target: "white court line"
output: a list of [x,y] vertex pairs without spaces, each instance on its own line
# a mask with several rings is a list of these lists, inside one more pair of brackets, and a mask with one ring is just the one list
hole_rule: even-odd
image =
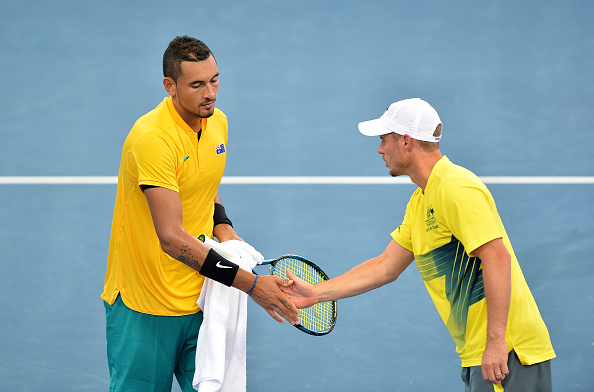
[[[222,184],[261,185],[338,185],[342,184],[351,185],[396,184],[413,184],[408,177],[370,176],[227,176],[222,178]],[[105,185],[117,185],[117,176],[0,176],[0,185]],[[480,178],[487,184],[594,184],[594,176],[485,176]]]

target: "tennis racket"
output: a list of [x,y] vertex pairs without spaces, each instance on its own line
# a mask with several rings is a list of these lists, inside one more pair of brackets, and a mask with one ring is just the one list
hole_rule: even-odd
[[[308,283],[315,284],[329,279],[326,273],[317,266],[316,264],[305,258],[297,255],[284,255],[274,259],[262,261],[262,265],[269,265],[269,274],[277,276],[283,279],[287,279],[286,270],[289,269],[296,275]],[[337,305],[336,301],[326,301],[300,310],[300,323],[294,326],[307,334],[315,336],[320,336],[325,335],[331,332],[335,326],[337,315]],[[231,259],[238,256],[220,248],[219,243],[204,235],[200,235],[198,239],[217,252],[222,256]]]

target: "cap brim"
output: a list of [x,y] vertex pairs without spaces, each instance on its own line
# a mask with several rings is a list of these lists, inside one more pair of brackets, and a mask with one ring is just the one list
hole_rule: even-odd
[[373,120],[366,121],[358,124],[359,131],[366,136],[379,136],[387,134],[393,132],[385,126],[380,119],[375,119]]

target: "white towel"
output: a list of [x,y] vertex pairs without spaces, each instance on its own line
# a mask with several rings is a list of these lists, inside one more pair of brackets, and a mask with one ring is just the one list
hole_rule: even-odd
[[[197,303],[203,312],[204,319],[199,332],[196,354],[196,368],[192,386],[200,392],[246,392],[246,340],[247,318],[247,294],[233,287],[229,287],[207,278]],[[240,266],[240,268],[250,271],[258,262],[248,257],[235,257],[229,259]]]

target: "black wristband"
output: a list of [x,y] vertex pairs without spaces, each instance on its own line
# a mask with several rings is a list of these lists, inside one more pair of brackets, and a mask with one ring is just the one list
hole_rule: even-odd
[[231,286],[240,266],[231,262],[223,257],[211,248],[200,270],[200,274],[227,286]]
[[214,213],[213,215],[214,225],[213,227],[218,225],[219,224],[228,224],[233,227],[232,223],[228,217],[227,217],[225,209],[223,205],[218,203],[214,203]]

